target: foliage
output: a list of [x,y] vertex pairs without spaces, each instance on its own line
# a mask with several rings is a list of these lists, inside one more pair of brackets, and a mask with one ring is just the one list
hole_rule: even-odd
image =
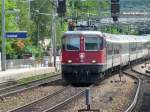
[[16,0],[18,1],[16,1],[17,7],[20,11],[17,16],[17,23],[19,27],[19,30],[23,31],[27,31],[30,37],[31,34],[32,36],[32,31],[33,33],[36,29],[35,24],[30,18],[30,14],[31,14],[29,11],[29,4],[28,6],[29,2],[28,4],[29,1]]
[[[28,2],[27,2],[20,0],[5,0],[5,8],[6,16],[5,14],[6,26],[6,31],[27,31],[29,36],[30,37],[33,33],[35,30],[35,25],[34,21],[32,21],[29,17],[29,11]],[[33,45],[33,42],[31,38],[27,39],[6,39],[6,58],[9,59],[14,59],[23,58],[23,55],[27,53],[31,53],[36,56],[40,56],[40,55],[42,51],[40,47],[40,51],[38,46],[38,48]],[[15,12],[14,8],[15,9],[19,9],[19,12]],[[1,44],[2,46],[2,41],[0,37],[0,46]],[[0,20],[2,15],[0,11]],[[1,50],[1,46],[0,47],[0,52]],[[1,30],[0,33],[1,35]],[[0,3],[1,4],[1,0]],[[20,5],[21,4],[23,5]],[[0,6],[1,8],[1,5]]]
[[[75,0],[68,0],[68,5],[70,9],[69,10],[69,15],[72,16],[82,16],[83,14],[87,15],[86,18],[89,14],[94,15],[99,15],[101,10],[108,10],[109,8],[109,1],[107,0],[98,1],[96,0],[90,0],[82,1],[82,2],[79,0],[73,1]],[[77,15],[76,13],[77,11]]]
[[61,38],[60,38],[65,31],[67,30],[68,24],[67,22],[63,21],[60,19],[59,18],[57,23],[56,21],[57,25],[57,29],[56,27],[57,31],[57,34],[56,32],[57,36],[57,42],[58,46],[60,46],[61,40]]
[[[14,9],[18,9],[21,11],[14,13],[6,13],[6,31],[27,31],[30,38],[26,39],[7,39],[6,46],[6,52],[7,58],[23,58],[24,53],[25,54],[33,54],[33,56],[38,57],[42,57],[44,52],[44,51],[41,44],[39,44],[39,41],[43,41],[47,38],[51,39],[52,35],[52,17],[51,15],[55,8],[52,3],[48,0],[42,1],[44,0],[38,0],[30,1],[30,8],[29,5],[29,1],[25,0],[26,1],[18,0],[5,0],[6,2],[5,7],[6,5],[6,11],[9,11]],[[97,14],[100,12],[97,9],[100,7],[104,8],[103,9],[107,8],[107,0],[102,1],[97,3],[96,1],[86,0],[87,1],[81,3],[80,0],[75,1],[71,0],[67,0],[67,10],[68,12],[66,16],[70,16],[74,14],[74,10],[72,10],[72,4],[74,1],[74,6],[77,11],[79,16],[85,13],[85,14],[90,12],[92,14]],[[56,30],[57,40],[57,46],[59,46],[61,41],[61,37],[63,33],[67,30],[68,23],[66,22],[65,22],[64,18],[58,17],[56,19],[56,25],[57,32]],[[96,7],[92,9],[91,7]],[[0,13],[0,18],[1,16],[1,11]],[[50,46],[51,45],[47,46],[50,47]],[[31,8],[30,10],[28,9]],[[1,39],[0,42],[1,44]],[[1,45],[0,48],[1,50]]]
[[31,11],[32,13],[31,18],[34,22],[35,24],[36,30],[32,32],[33,36],[32,34],[33,41],[37,46],[39,41],[40,40],[44,40],[44,38],[50,38],[51,36],[50,31],[51,33],[51,22],[52,16],[49,14],[52,14],[52,8],[53,8],[51,3],[49,2],[51,1],[45,0],[47,1],[39,0],[35,0],[37,1],[32,1],[31,4]]
[[[55,9],[56,11],[56,7],[52,4],[50,0],[36,0],[30,1],[30,8],[29,5],[29,1],[27,0],[5,0],[6,20],[6,31],[27,31],[28,33],[28,38],[26,39],[5,39],[7,40],[6,45],[6,52],[7,58],[15,59],[16,58],[23,58],[24,53],[25,54],[31,54],[35,57],[39,58],[43,57],[45,50],[40,43],[40,41],[44,42],[44,39],[51,39],[52,37],[52,14]],[[62,34],[67,30],[69,18],[75,18],[79,20],[77,21],[85,20],[83,19],[88,20],[95,17],[103,17],[104,15],[101,11],[108,11],[110,8],[109,0],[83,0],[85,1],[77,0],[66,0],[67,2],[67,12],[65,16],[63,17],[59,17],[57,16],[55,20],[56,22],[56,26],[57,46],[60,46]],[[120,28],[116,26],[107,26],[104,30],[104,32],[114,33],[119,34],[117,33],[134,34],[138,34],[138,32],[130,32],[128,28],[129,27]],[[18,9],[21,11],[13,13],[11,11],[14,9]],[[47,47],[48,50],[51,46],[50,43]],[[2,43],[2,41],[0,37],[0,46]],[[2,15],[0,10],[0,20]],[[129,3],[133,2],[135,0],[129,1]],[[0,9],[2,4],[0,0]],[[124,3],[124,0],[120,1]],[[109,14],[105,14],[106,17]],[[0,47],[0,52],[1,50],[1,45]],[[138,5],[138,1],[136,5]],[[30,10],[28,9],[31,8]],[[1,30],[0,33],[1,35]],[[1,24],[1,20],[0,23]]]
[[[5,0],[5,13],[6,11],[5,16],[5,20],[6,22],[5,27],[6,31],[13,31],[18,30],[18,28],[17,24],[15,20],[15,14],[10,11],[11,10],[15,8],[16,8],[16,3],[12,2],[14,1],[7,0],[6,2]],[[6,55],[11,54],[15,53],[14,52],[14,50],[11,45],[12,44],[14,40],[6,39]],[[2,6],[2,1],[0,1],[0,9]],[[2,14],[0,10],[0,19],[2,18]],[[3,38],[0,38],[0,44],[1,45],[2,45],[2,40],[1,39]],[[0,48],[0,52],[1,50],[1,46],[0,45]],[[2,24],[1,21],[0,22],[0,24]],[[2,34],[1,30],[0,33],[1,34]],[[0,26],[1,28],[3,27],[1,26]]]

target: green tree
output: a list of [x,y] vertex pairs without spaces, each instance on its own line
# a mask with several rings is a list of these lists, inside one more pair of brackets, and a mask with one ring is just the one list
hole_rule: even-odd
[[[48,14],[52,14],[53,7],[52,6],[51,2],[47,0],[45,1],[41,0],[37,0],[32,2],[31,3],[31,7],[32,15],[31,17],[35,24],[36,30],[33,32],[32,33],[33,35],[32,36],[33,40],[37,46],[39,41],[40,40],[44,40],[45,37],[49,37],[50,39],[51,26],[51,22],[52,16]],[[41,14],[42,13],[44,14]]]
[[[13,9],[16,8],[16,3],[10,0],[6,0],[8,1],[5,1],[5,19],[6,23],[5,26],[6,31],[14,31],[18,30],[18,26],[15,19],[16,15],[13,13],[12,12]],[[6,55],[12,54],[14,51],[11,45],[12,44],[14,40],[12,39],[6,39]],[[0,12],[0,24],[2,24],[1,21],[2,15],[1,11]],[[0,9],[1,9],[2,5],[2,1],[0,1]],[[3,38],[0,38],[0,44],[1,45],[2,45],[2,40],[1,39]],[[1,30],[0,32],[0,36],[2,34]],[[1,46],[0,45],[0,48],[0,52],[1,50]],[[0,27],[2,28],[1,25]]]
[[29,36],[30,38],[32,34],[36,29],[36,27],[34,21],[31,20],[30,15],[31,15],[33,14],[29,12],[29,2],[28,4],[29,1],[16,0],[16,3],[17,7],[20,11],[18,15],[17,16],[18,20],[17,21],[18,26],[21,31],[27,31]]

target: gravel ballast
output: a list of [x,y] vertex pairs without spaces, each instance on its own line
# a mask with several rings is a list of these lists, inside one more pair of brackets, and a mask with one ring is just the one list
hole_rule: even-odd
[[[118,75],[116,75],[111,77],[101,82],[100,85],[95,86],[91,89],[92,97],[92,101],[91,108],[94,109],[100,109],[100,111],[105,112],[123,112],[131,103],[135,94],[136,89],[137,87],[137,83],[135,83],[135,80],[127,76],[123,76],[122,79],[122,81],[120,83]],[[23,93],[18,94],[14,96],[3,98],[5,99],[1,99],[0,104],[0,112],[4,112],[31,102],[34,100],[36,100],[49,94],[51,94],[63,88],[63,86],[59,85],[48,85],[50,86],[46,86],[40,87],[36,89],[30,90]],[[70,104],[66,106],[62,109],[57,112],[78,112],[79,109],[83,109],[86,108],[85,102],[85,98],[83,97],[81,97],[77,99]]]
[[38,88],[31,90],[21,93],[17,94],[14,96],[12,96],[1,99],[0,104],[0,112],[5,112],[14,108],[24,105],[40,98],[45,96],[49,94],[52,94],[60,89],[64,88],[62,87],[64,86],[58,86],[52,85],[54,86],[42,86]]
[[[91,89],[92,97],[92,101],[91,108],[94,109],[99,109],[100,111],[101,112],[124,112],[127,108],[132,102],[136,91],[137,85],[137,83],[135,83],[135,80],[127,76],[123,76],[122,79],[122,80],[120,83],[118,75],[114,75],[116,76],[113,76],[108,79],[107,79],[98,86],[95,86],[95,87]],[[85,98],[81,97],[83,98],[77,99],[75,100],[77,101],[73,101],[73,102],[62,109],[61,112],[78,112],[79,109],[86,109],[85,100]],[[60,112],[60,110],[57,111]]]

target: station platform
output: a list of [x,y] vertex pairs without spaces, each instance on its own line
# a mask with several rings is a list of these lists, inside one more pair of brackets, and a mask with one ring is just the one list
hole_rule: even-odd
[[33,76],[40,75],[48,73],[52,73],[55,72],[55,68],[53,67],[39,67],[35,68],[29,68],[15,69],[11,69],[4,71],[0,71],[0,83],[1,83],[9,81],[13,81],[18,80],[24,78],[30,77]]

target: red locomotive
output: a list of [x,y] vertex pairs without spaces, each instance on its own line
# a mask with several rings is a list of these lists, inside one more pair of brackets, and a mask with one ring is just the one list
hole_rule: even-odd
[[96,31],[69,31],[65,33],[64,34],[62,38],[62,77],[68,82],[74,84],[84,83],[86,84],[93,83],[104,75],[105,71],[118,66],[122,64],[124,65],[129,63],[130,62],[148,55],[147,52],[143,52],[143,50],[148,50],[142,46],[148,42],[141,37],[139,36],[132,36],[132,39],[130,38],[131,36],[115,35],[104,34],[100,32]]

